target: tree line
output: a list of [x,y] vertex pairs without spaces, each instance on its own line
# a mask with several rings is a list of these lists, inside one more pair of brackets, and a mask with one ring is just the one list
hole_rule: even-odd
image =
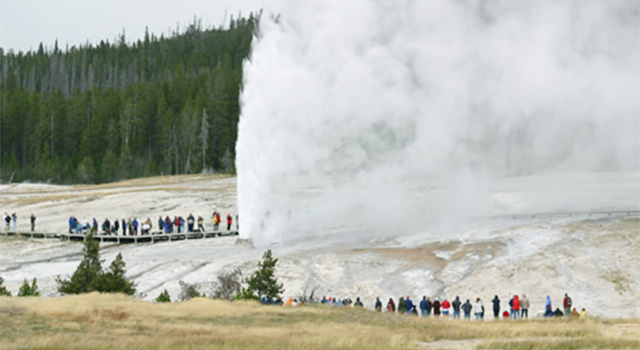
[[37,51],[17,52],[0,50],[0,182],[41,181],[56,183],[98,183],[145,176],[211,172],[234,173],[235,147],[240,110],[239,97],[242,87],[242,63],[248,58],[260,15],[252,14],[247,18],[231,19],[228,28],[205,28],[196,20],[182,30],[176,30],[166,37],[146,33],[143,39],[127,44],[124,31],[115,42],[102,41],[95,46],[89,43],[60,50],[56,41],[53,48],[45,48],[41,43]]

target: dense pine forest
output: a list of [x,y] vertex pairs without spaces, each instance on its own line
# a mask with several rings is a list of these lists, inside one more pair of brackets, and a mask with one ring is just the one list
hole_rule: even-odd
[[21,52],[6,52],[0,47],[0,182],[33,181],[59,183],[99,183],[144,176],[211,172],[234,173],[235,147],[239,114],[239,95],[242,88],[242,63],[248,57],[259,16],[231,20],[227,28],[203,28],[197,20],[183,30],[177,30],[167,37],[146,34],[144,38],[128,44],[124,32],[114,43],[104,42],[60,49],[56,41],[52,49],[40,45],[37,51]]

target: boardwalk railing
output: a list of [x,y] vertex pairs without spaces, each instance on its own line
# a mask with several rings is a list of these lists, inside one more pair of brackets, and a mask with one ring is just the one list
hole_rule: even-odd
[[[120,244],[131,243],[146,243],[167,242],[196,239],[202,239],[219,237],[224,236],[238,236],[238,231],[233,230],[231,231],[188,232],[180,233],[168,233],[154,232],[150,234],[132,236],[106,235],[102,234],[93,236],[94,240],[102,242],[111,242]],[[19,236],[29,238],[52,239],[60,239],[66,241],[85,241],[88,235],[82,234],[58,233],[30,232],[11,232],[2,231],[0,236]]]

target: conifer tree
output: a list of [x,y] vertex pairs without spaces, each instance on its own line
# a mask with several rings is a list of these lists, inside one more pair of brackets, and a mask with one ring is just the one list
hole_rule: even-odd
[[64,294],[78,294],[96,291],[108,293],[123,293],[128,295],[132,295],[136,292],[135,283],[129,280],[125,276],[125,263],[120,252],[111,264],[108,270],[103,271],[99,254],[99,242],[95,241],[90,233],[86,238],[83,250],[83,258],[78,267],[69,280],[62,280],[59,276],[55,281],[59,284],[58,291]]
[[280,294],[284,291],[283,284],[279,283],[275,277],[275,270],[278,259],[274,258],[270,249],[264,253],[262,261],[258,263],[258,270],[253,273],[252,276],[245,281],[248,286],[241,291],[238,296],[239,299],[249,299],[260,300],[261,297],[266,297],[274,300],[280,298]]
[[83,259],[74,273],[69,280],[62,280],[59,276],[56,280],[59,285],[58,291],[64,294],[78,294],[96,291],[110,293],[123,293],[128,295],[132,295],[136,292],[135,283],[126,278],[125,263],[120,252],[106,271],[102,271],[99,253],[99,243],[93,239],[93,235],[89,234],[85,242],[83,250]]
[[165,289],[164,291],[160,293],[160,295],[154,300],[159,303],[167,303],[171,302],[171,299],[169,294],[167,290]]
[[102,270],[99,254],[99,243],[93,239],[93,235],[89,234],[86,238],[83,249],[83,258],[78,267],[69,280],[63,280],[59,277],[55,280],[59,284],[58,291],[64,294],[78,294],[91,292],[96,290],[100,281]]
[[32,281],[31,286],[26,278],[20,288],[17,296],[21,297],[30,296],[39,296],[40,294],[36,279],[35,277]]
[[101,292],[118,293],[123,293],[127,295],[134,295],[136,290],[135,283],[129,280],[125,276],[125,263],[120,252],[111,264],[107,272],[102,275],[97,290]]
[[11,292],[7,290],[5,286],[3,285],[4,281],[4,280],[1,276],[0,278],[0,296],[11,296]]

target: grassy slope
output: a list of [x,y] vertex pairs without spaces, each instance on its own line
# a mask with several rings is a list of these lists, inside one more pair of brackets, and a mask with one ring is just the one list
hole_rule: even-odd
[[256,304],[240,302],[230,303],[205,299],[195,299],[185,303],[155,304],[119,295],[94,294],[56,298],[12,298],[0,297],[0,349],[266,349],[405,349],[428,348],[469,348],[476,345],[480,348],[529,349],[589,349],[640,348],[640,323],[636,320],[595,320],[579,321],[557,320],[539,320],[524,322],[454,322],[446,320],[422,320],[414,317],[380,314],[366,310],[346,308],[304,307],[293,309],[260,306]]

